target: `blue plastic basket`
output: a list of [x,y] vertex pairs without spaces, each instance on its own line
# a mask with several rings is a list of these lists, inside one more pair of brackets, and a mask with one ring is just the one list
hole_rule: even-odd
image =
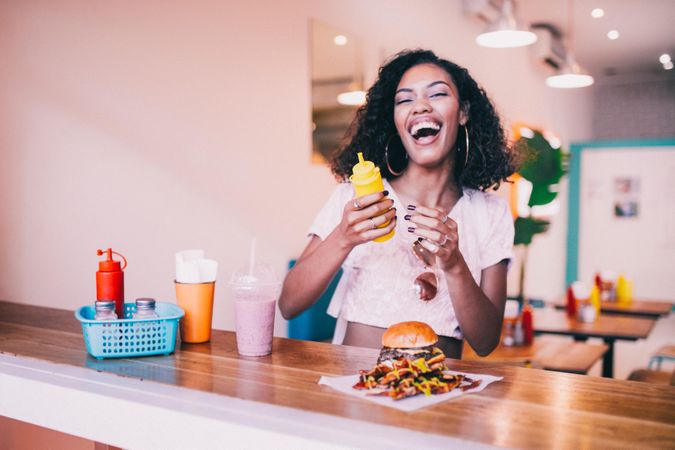
[[174,351],[179,320],[184,316],[184,311],[175,304],[156,302],[156,310],[160,318],[132,319],[132,314],[137,310],[134,303],[126,303],[124,307],[125,319],[106,321],[94,320],[95,312],[95,307],[89,305],[81,307],[75,312],[75,316],[81,323],[86,347],[89,354],[98,359],[158,355],[169,355]]

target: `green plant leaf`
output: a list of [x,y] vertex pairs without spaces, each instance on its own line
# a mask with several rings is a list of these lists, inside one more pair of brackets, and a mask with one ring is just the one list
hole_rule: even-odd
[[551,185],[545,184],[533,184],[533,189],[531,193],[530,198],[528,202],[528,206],[545,205],[551,202],[555,199],[557,195],[557,191],[550,191]]
[[523,153],[525,160],[519,171],[520,175],[533,184],[533,190],[528,205],[532,206],[548,204],[556,198],[557,194],[555,187],[567,170],[568,155],[560,148],[554,149],[539,131],[534,131],[534,136],[530,138],[522,137],[516,143],[518,150]]
[[550,223],[549,221],[539,219],[518,217],[516,219],[514,224],[515,228],[514,245],[530,245],[535,234],[541,233],[547,230]]

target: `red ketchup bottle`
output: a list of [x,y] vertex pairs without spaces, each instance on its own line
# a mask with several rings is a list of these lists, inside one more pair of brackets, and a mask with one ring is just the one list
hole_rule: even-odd
[[[123,271],[127,264],[125,257],[109,248],[106,250],[97,249],[97,255],[101,256],[105,253],[108,258],[104,261],[99,261],[99,269],[96,274],[96,295],[98,301],[115,301],[115,311],[119,319],[124,319],[124,273]],[[120,256],[125,263],[122,267],[120,261],[113,260],[112,255],[115,254]]]
[[534,336],[532,310],[530,305],[526,303],[523,308],[521,318],[524,337],[524,345],[532,345]]
[[577,314],[577,309],[576,300],[571,286],[567,288],[566,305],[566,310],[568,318],[575,318]]

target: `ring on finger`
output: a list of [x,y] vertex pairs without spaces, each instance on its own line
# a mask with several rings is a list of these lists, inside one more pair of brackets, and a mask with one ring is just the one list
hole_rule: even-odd
[[361,209],[361,205],[359,204],[358,199],[354,199],[353,202],[353,207],[358,210],[359,209]]
[[448,235],[444,234],[443,235],[443,240],[437,245],[442,246],[446,245],[445,244],[449,239]]
[[449,216],[446,215],[442,220],[442,222],[441,220],[442,224],[446,224],[447,220],[448,222]]
[[377,227],[377,226],[375,222],[372,218],[367,219],[370,220],[370,221],[372,225],[372,229],[378,228]]

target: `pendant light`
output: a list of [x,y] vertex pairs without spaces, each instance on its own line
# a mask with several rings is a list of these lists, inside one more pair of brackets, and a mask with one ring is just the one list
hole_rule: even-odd
[[358,106],[364,104],[366,101],[366,93],[364,89],[361,58],[361,48],[357,40],[352,39],[352,51],[353,73],[352,80],[347,87],[346,91],[341,92],[337,96],[337,102],[342,105],[353,106]]
[[366,101],[366,93],[363,89],[361,83],[357,82],[352,82],[354,83],[350,83],[346,91],[342,92],[337,95],[337,100],[339,104],[351,106],[358,106],[364,104]]
[[575,60],[574,53],[574,45],[572,25],[573,11],[573,0],[568,0],[568,22],[567,27],[568,45],[565,62],[555,75],[550,76],[546,79],[546,83],[549,87],[556,88],[578,88],[590,86],[594,83],[593,77],[584,71]]
[[536,42],[537,38],[536,34],[523,28],[518,22],[514,15],[512,0],[503,0],[500,14],[494,22],[490,24],[485,32],[476,37],[476,43],[481,46],[493,48],[509,48],[526,46]]

